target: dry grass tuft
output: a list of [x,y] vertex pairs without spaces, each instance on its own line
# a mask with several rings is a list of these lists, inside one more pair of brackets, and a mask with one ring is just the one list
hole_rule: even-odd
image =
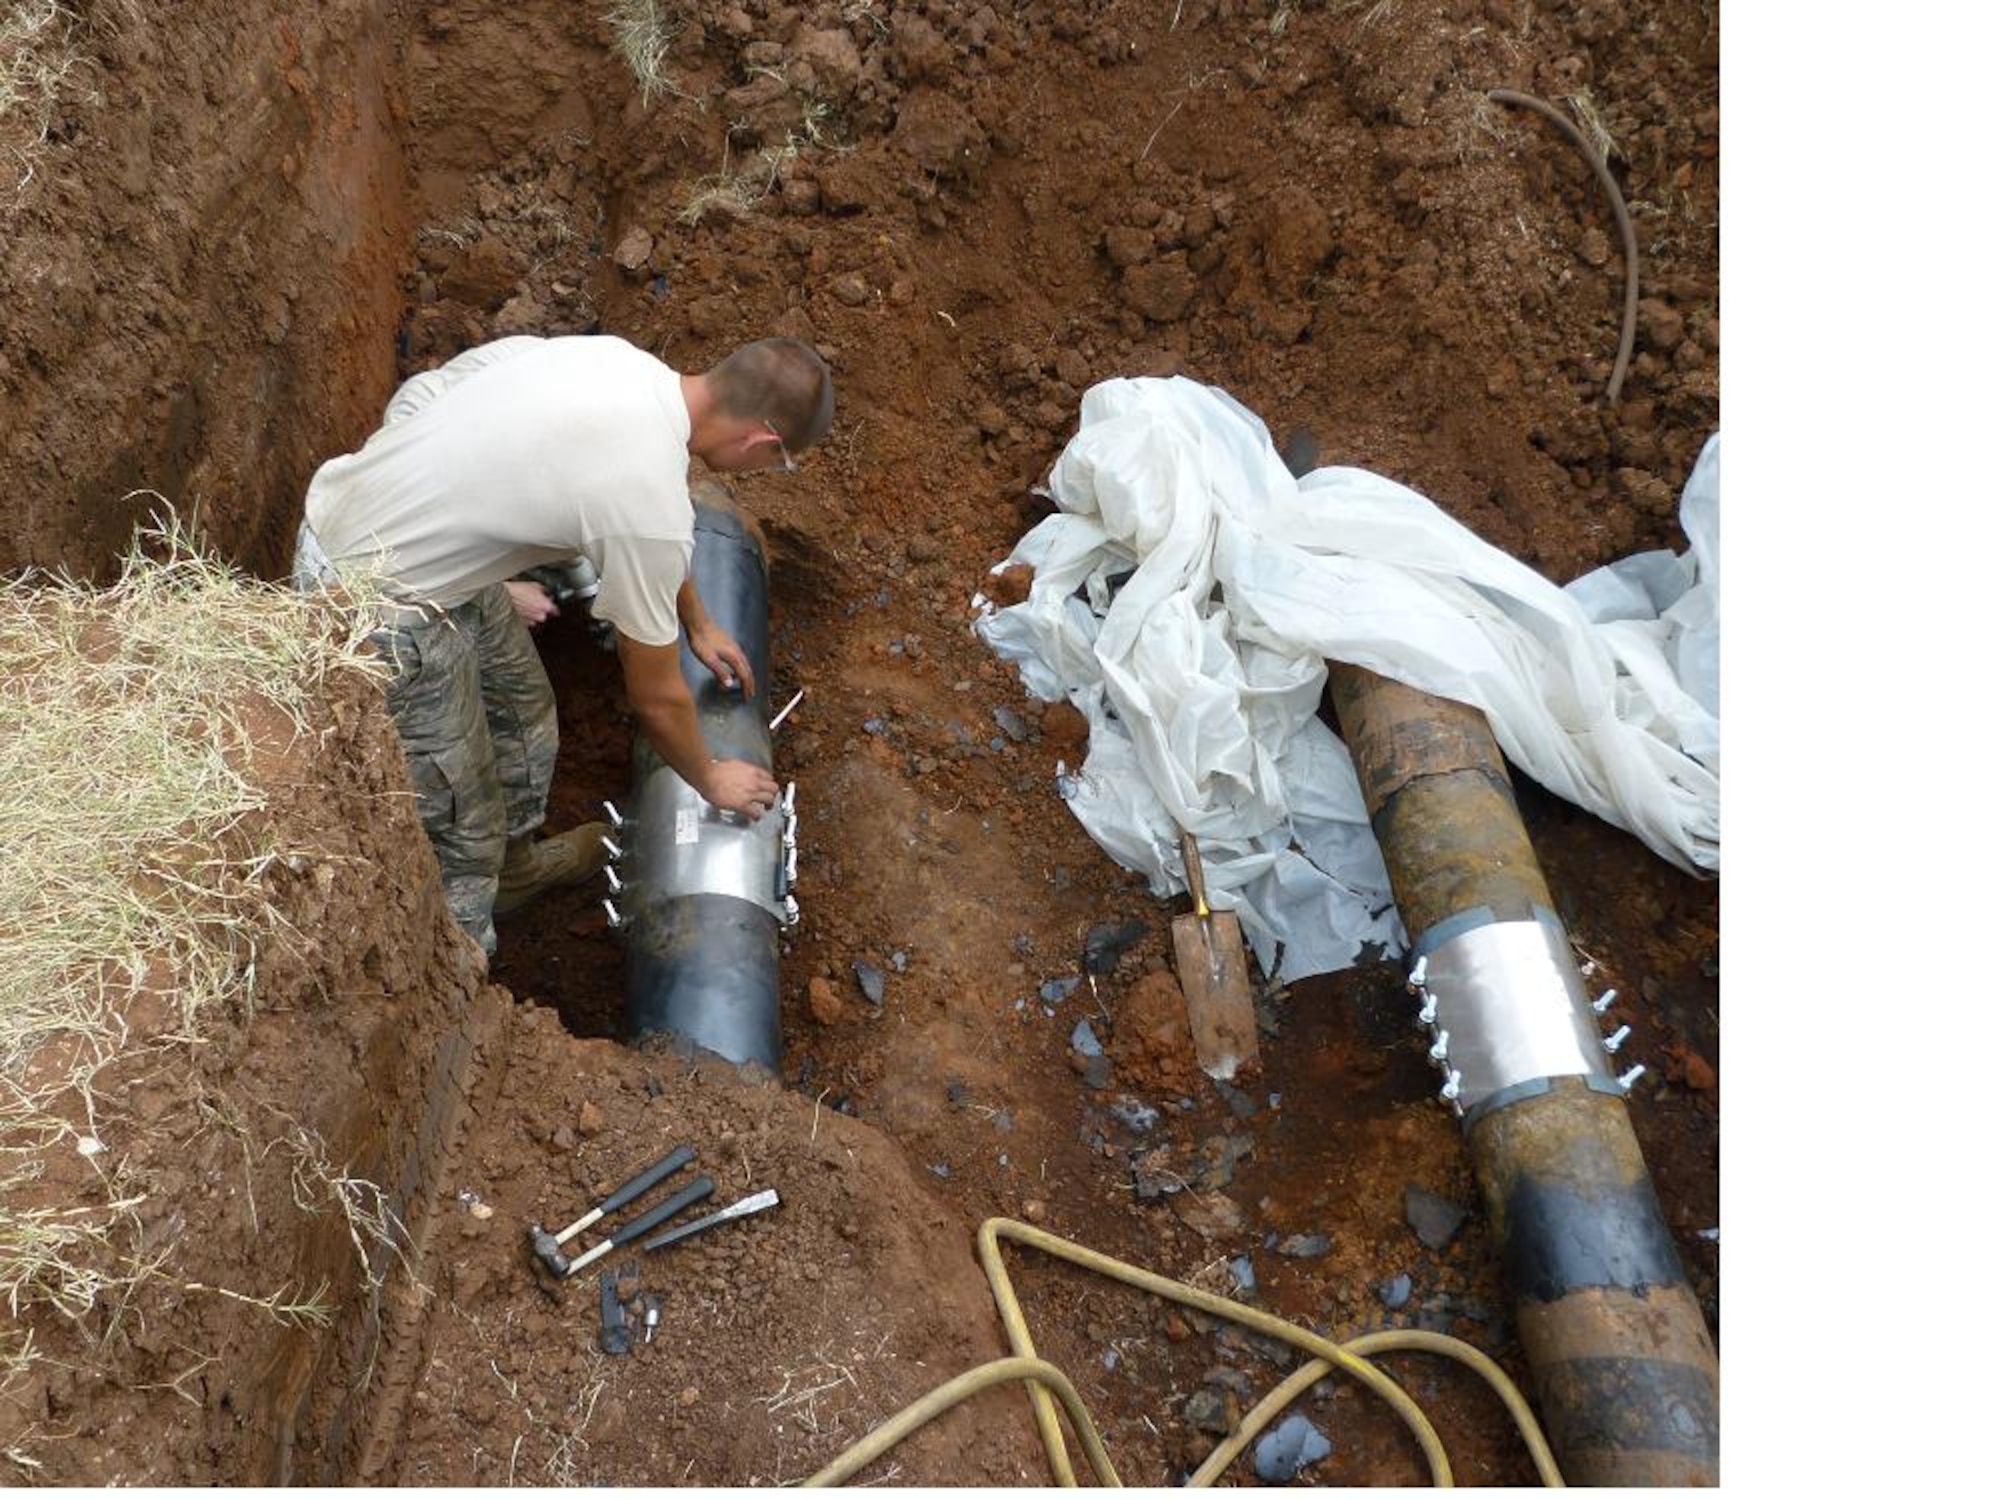
[[[71,1317],[82,1317],[108,1289],[126,1284],[130,1277],[118,1269],[109,1242],[110,1225],[141,1200],[124,1198],[109,1205],[89,1205],[66,1208],[24,1208],[13,1206],[38,1175],[32,1168],[14,1173],[0,1181],[0,1288],[12,1316],[19,1317],[24,1307],[44,1303]],[[23,1363],[31,1357],[32,1333],[17,1358]]]
[[11,196],[17,199],[32,181],[65,88],[71,84],[84,59],[78,36],[82,23],[77,13],[57,0],[0,0],[0,157],[6,158],[11,181],[6,184]]
[[810,1359],[779,1370],[782,1383],[777,1390],[755,1399],[771,1418],[787,1420],[812,1437],[841,1432],[842,1410],[825,1411],[822,1404],[844,1389],[859,1393],[860,1387],[851,1366],[823,1350],[815,1351]]
[[306,1214],[317,1214],[328,1202],[339,1207],[358,1261],[361,1283],[371,1298],[379,1297],[391,1266],[398,1263],[421,1295],[429,1295],[407,1254],[411,1236],[392,1206],[387,1191],[374,1181],[333,1169],[322,1136],[284,1115],[291,1129],[279,1142],[292,1156],[291,1177],[294,1205]]
[[[751,1400],[766,1412],[767,1452],[772,1460],[786,1467],[802,1465],[809,1474],[889,1414],[879,1409],[891,1396],[892,1384],[875,1378],[898,1357],[888,1349],[890,1333],[853,1333],[795,1341],[792,1352],[775,1364],[771,1373],[776,1388]],[[770,1482],[788,1486],[797,1482],[781,1475],[751,1477],[749,1485]]]
[[[676,217],[680,223],[693,227],[711,214],[718,212],[737,218],[749,216],[775,184],[782,158],[767,151],[752,159],[752,164],[734,169],[730,167],[728,148],[725,142],[723,166],[719,172],[697,180],[686,203]],[[789,147],[796,156],[796,147]]]
[[1447,98],[1439,112],[1454,157],[1461,166],[1469,164],[1475,157],[1487,154],[1505,139],[1501,127],[1502,107],[1492,101],[1480,89],[1460,89]]
[[[197,1037],[218,1010],[254,1003],[259,948],[280,926],[261,876],[288,853],[279,830],[257,822],[266,797],[248,775],[254,755],[308,734],[308,714],[338,670],[382,670],[364,650],[371,599],[343,621],[327,602],[247,578],[201,550],[172,514],[141,533],[110,588],[34,576],[0,580],[0,821],[7,852],[0,864],[0,1159],[13,1163],[0,1177],[0,1296],[14,1315],[38,1304],[79,1319],[109,1294],[131,1291],[166,1267],[174,1246],[150,1248],[142,1262],[119,1248],[142,1240],[135,1211],[146,1196],[107,1164],[94,1087],[108,1062],[137,1055],[123,1023],[127,1001],[144,994],[167,1005],[182,1037]],[[48,1152],[69,1144],[93,1164],[102,1188],[89,1203],[38,1204],[33,1189]],[[181,1282],[306,1323],[326,1314],[317,1296],[266,1298]]]
[[624,59],[640,85],[642,103],[649,106],[657,94],[689,98],[665,67],[672,47],[694,19],[688,5],[667,0],[615,0],[605,18],[612,28],[615,50]]
[[30,1054],[59,1034],[98,1044],[110,1039],[116,1000],[165,980],[186,1027],[216,1004],[253,995],[257,941],[273,919],[258,878],[281,854],[275,830],[259,829],[247,855],[221,853],[265,801],[244,774],[257,740],[245,714],[254,704],[303,736],[307,711],[336,667],[375,665],[360,652],[364,627],[357,622],[344,640],[328,639],[325,604],[242,576],[196,549],[177,520],[166,521],[129,554],[117,582],[101,591],[67,581],[0,581],[0,827],[6,827],[9,857],[0,868],[0,1071],[18,1078]]
[[479,219],[468,214],[448,223],[424,225],[417,230],[416,239],[419,246],[444,245],[460,252],[484,237],[484,227]]
[[231,1301],[260,1309],[283,1326],[324,1328],[332,1325],[333,1306],[325,1300],[330,1284],[323,1279],[313,1291],[303,1296],[295,1295],[288,1284],[275,1293],[260,1297],[223,1287],[194,1282],[179,1282],[181,1290],[216,1295]]
[[696,182],[688,200],[676,217],[680,223],[693,227],[717,210],[735,218],[748,217],[774,189],[784,168],[809,148],[824,148],[830,145],[829,129],[834,115],[830,105],[814,96],[802,102],[800,126],[788,133],[783,145],[763,148],[740,168],[730,168],[727,142],[721,171]]
[[1566,97],[1582,132],[1600,159],[1607,163],[1614,159],[1625,159],[1624,153],[1609,131],[1591,94],[1586,90]]
[[1359,18],[1359,28],[1365,30],[1394,15],[1401,0],[1338,0],[1333,9],[1333,15],[1344,16],[1362,12]]
[[890,34],[889,24],[878,11],[876,0],[844,0],[840,7],[841,20],[851,23],[856,20],[864,20],[874,27],[879,34],[885,36]]

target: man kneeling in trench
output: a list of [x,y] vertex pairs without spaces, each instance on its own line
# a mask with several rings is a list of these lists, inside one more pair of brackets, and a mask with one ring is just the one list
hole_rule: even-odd
[[721,473],[795,467],[794,460],[829,430],[835,401],[830,370],[799,340],[768,339],[740,347],[708,372],[686,376],[615,336],[517,337],[480,346],[404,383],[393,396],[381,427],[359,451],[324,463],[310,483],[293,566],[297,588],[335,588],[343,572],[378,579],[387,595],[374,645],[394,665],[387,695],[454,919],[491,955],[497,944],[492,919],[603,867],[605,823],[540,839],[558,740],[554,696],[527,628],[555,608],[539,587],[507,581],[533,566],[585,556],[601,579],[593,614],[615,626],[626,692],[659,756],[712,805],[756,820],[777,802],[778,784],[761,766],[710,756],[679,661],[678,635],[722,683],[756,692],[741,646],[710,620],[692,582],[693,512],[687,473],[691,454]]

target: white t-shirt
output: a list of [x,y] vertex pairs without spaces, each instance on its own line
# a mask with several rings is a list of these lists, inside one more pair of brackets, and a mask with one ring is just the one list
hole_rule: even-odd
[[619,338],[608,336],[542,338],[520,335],[475,348],[399,387],[378,430],[360,451],[325,463],[310,482],[305,517],[333,564],[358,561],[385,574],[398,592],[449,608],[529,567],[582,555],[591,559],[602,581],[592,612],[638,642],[665,646],[679,637],[675,598],[688,573],[693,543],[693,511],[687,485],[689,421],[677,371]]

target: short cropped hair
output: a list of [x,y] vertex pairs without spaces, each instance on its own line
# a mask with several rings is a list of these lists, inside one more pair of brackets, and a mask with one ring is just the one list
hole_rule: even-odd
[[705,377],[721,411],[735,418],[769,421],[789,450],[802,452],[820,440],[831,427],[834,410],[834,388],[831,370],[815,350],[798,339],[782,337],[769,338],[740,346],[713,368]]

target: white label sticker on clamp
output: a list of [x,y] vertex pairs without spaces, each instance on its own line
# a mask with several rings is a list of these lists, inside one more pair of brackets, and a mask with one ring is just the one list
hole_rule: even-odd
[[675,841],[677,845],[686,845],[698,842],[700,817],[698,808],[686,807],[675,810]]

